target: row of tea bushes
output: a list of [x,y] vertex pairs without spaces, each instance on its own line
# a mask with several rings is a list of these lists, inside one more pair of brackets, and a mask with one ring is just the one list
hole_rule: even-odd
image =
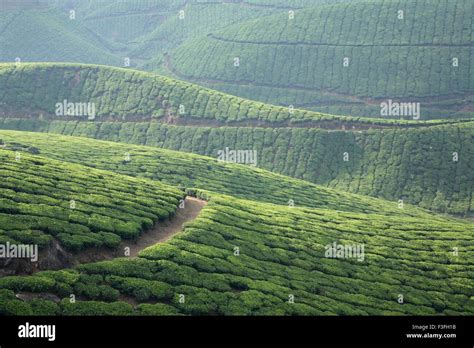
[[[55,238],[67,249],[77,251],[90,247],[117,247],[122,239],[133,239],[152,227],[154,223],[172,216],[184,194],[181,190],[153,181],[129,177],[86,167],[80,165],[43,158],[24,152],[0,149],[0,174],[2,178],[0,182],[0,241],[5,242],[39,244],[40,248],[46,246]],[[56,148],[63,145],[55,144]]]

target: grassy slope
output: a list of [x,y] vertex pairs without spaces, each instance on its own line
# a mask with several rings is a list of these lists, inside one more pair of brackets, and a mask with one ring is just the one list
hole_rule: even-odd
[[[83,265],[76,270],[44,272],[28,278],[9,277],[0,279],[0,309],[1,314],[125,315],[129,314],[162,315],[184,314],[197,315],[335,315],[391,315],[474,314],[474,308],[472,279],[474,270],[474,242],[472,225],[460,222],[423,220],[406,217],[351,213],[307,208],[291,208],[215,196],[203,210],[197,219],[186,226],[185,231],[167,243],[145,249],[137,259],[123,259]],[[334,242],[345,244],[364,244],[364,260],[325,258],[325,246]],[[19,301],[14,294],[19,292],[50,293],[57,295],[57,303],[47,300]],[[77,302],[69,303],[70,293],[77,295]],[[118,301],[120,295],[135,305]],[[453,254],[454,246],[458,248],[458,257]],[[294,303],[289,303],[290,295],[294,295]],[[403,295],[403,304],[397,301]]]
[[[133,54],[142,57],[146,57],[146,63],[142,66],[143,70],[170,73],[167,69],[163,68],[163,54],[185,42],[238,23],[257,18],[262,18],[273,14],[285,12],[292,9],[326,4],[334,0],[309,0],[287,2],[254,0],[237,3],[218,1],[201,3],[192,1],[181,7],[179,11],[184,11],[184,18],[180,18],[178,11],[168,17],[155,29],[141,37],[138,47],[133,50]],[[337,0],[337,2],[346,2],[349,0]]]
[[222,123],[243,122],[263,123],[277,125],[282,122],[291,123],[312,122],[316,125],[329,123],[337,127],[343,123],[347,126],[358,125],[416,125],[424,123],[415,121],[379,119],[375,120],[330,115],[296,109],[292,111],[287,107],[279,107],[248,100],[218,92],[185,82],[149,73],[132,70],[93,65],[65,64],[54,63],[30,64],[17,65],[11,64],[0,64],[0,86],[5,86],[4,92],[0,97],[0,115],[8,115],[28,117],[42,114],[46,118],[51,117],[55,118],[55,104],[66,99],[70,102],[96,103],[96,120],[140,120],[161,119],[167,122],[177,122],[181,119],[191,118],[203,121],[217,121]]
[[144,70],[154,70],[163,62],[162,57],[163,52],[165,52],[176,47],[188,39],[209,33],[208,32],[224,28],[230,25],[242,22],[250,19],[259,18],[275,13],[274,9],[266,7],[243,6],[242,4],[217,2],[215,3],[189,3],[179,9],[184,12],[184,18],[180,15],[178,11],[167,17],[159,26],[148,32],[144,36],[140,38],[140,42],[134,50],[132,54],[140,57],[144,57],[147,60],[143,67]]
[[[22,8],[10,8],[0,12],[0,42],[4,48],[0,57],[0,61],[12,61],[16,57],[20,57],[24,61],[53,61],[91,63],[99,63],[118,66],[123,66],[125,58],[129,58],[131,66],[149,69],[156,66],[155,60],[164,50],[176,47],[183,42],[185,38],[212,30],[219,29],[238,22],[274,13],[273,7],[226,3],[220,1],[203,3],[196,0],[123,0],[110,2],[97,0],[71,1],[51,0],[44,2],[50,7],[42,6],[34,9]],[[76,11],[76,19],[72,21],[68,19],[70,9]],[[185,11],[185,17],[182,21],[178,17],[180,11]]]
[[105,47],[103,42],[89,31],[76,20],[70,20],[67,12],[46,8],[41,9],[0,11],[0,53],[0,61],[14,62],[16,58],[20,58],[22,62],[33,61],[48,61],[75,62],[118,65],[123,59],[115,55]]
[[[41,156],[75,163],[128,175],[148,178],[161,181],[167,184],[189,188],[194,188],[215,193],[226,194],[250,200],[268,202],[288,206],[291,199],[296,206],[304,206],[356,212],[377,212],[388,215],[405,215],[436,218],[434,216],[412,206],[405,206],[405,209],[399,209],[397,203],[343,192],[319,186],[300,180],[287,177],[260,169],[247,166],[220,162],[208,157],[150,147],[108,142],[77,137],[72,137],[49,134],[8,131],[1,130],[0,137],[11,150],[33,147],[39,150]],[[124,162],[124,156],[127,152],[130,156],[130,162]]]
[[[178,76],[200,83],[205,83],[212,88],[254,99],[281,105],[296,105],[341,113],[345,111],[351,115],[351,109],[358,110],[357,116],[380,115],[380,101],[366,103],[368,98],[396,99],[408,102],[418,100],[422,102],[422,118],[459,117],[472,116],[472,90],[474,74],[470,73],[473,51],[472,23],[466,13],[473,13],[472,2],[467,0],[439,0],[405,1],[377,1],[358,4],[352,3],[298,10],[294,20],[288,20],[288,14],[284,13],[228,27],[200,39],[192,39],[171,53],[171,65]],[[456,69],[451,65],[453,57],[458,57],[460,64]],[[403,21],[396,18],[399,10],[405,11]],[[234,57],[240,58],[240,67],[234,67]],[[344,57],[351,59],[348,67],[343,66]]]
[[24,151],[33,149],[16,146],[17,152],[0,149],[0,172],[2,179],[0,183],[0,241],[4,243],[8,241],[12,243],[34,243],[42,247],[48,245],[54,236],[65,248],[72,250],[103,246],[116,247],[122,238],[130,239],[136,237],[143,231],[152,227],[155,222],[173,215],[179,202],[183,195],[181,191],[163,184],[89,168],[75,164],[64,163],[32,155]]
[[[367,132],[331,132],[315,129],[221,127],[217,128],[169,126],[157,123],[133,122],[110,122],[44,121],[5,119],[0,121],[0,128],[55,133],[159,147],[217,157],[218,151],[227,148],[234,149],[253,149],[257,151],[259,167],[279,173],[337,189],[394,200],[402,200],[432,210],[457,214],[470,214],[474,209],[472,197],[474,178],[474,149],[473,145],[474,123],[428,127],[421,129],[406,129],[374,130]],[[458,152],[458,161],[453,161],[454,152]],[[344,162],[344,155],[347,151],[348,161]]]
[[[0,122],[2,128],[54,132],[69,135],[94,137],[108,140],[160,146],[176,150],[193,152],[215,157],[218,151],[228,147],[232,149],[252,149],[258,151],[259,166],[276,172],[328,186],[394,200],[400,199],[435,210],[463,214],[472,211],[472,164],[473,152],[472,145],[473,125],[469,123],[413,129],[373,130],[365,133],[351,132],[329,132],[316,129],[278,128],[285,119],[294,126],[300,120],[316,120],[313,125],[339,127],[343,124],[366,128],[371,125],[355,118],[345,118],[297,110],[291,115],[287,109],[253,102],[202,88],[191,84],[132,70],[91,66],[47,64],[26,64],[19,67],[6,64],[0,66],[0,85],[6,86],[5,92],[0,98],[0,113],[8,116],[34,118],[24,121],[7,119]],[[223,126],[234,121],[251,122],[254,126],[263,123],[277,128],[233,128],[175,127],[157,123],[114,123],[63,121],[50,122],[35,120],[42,113],[44,118],[65,118],[54,116],[54,104],[64,99],[75,102],[96,102],[97,120],[154,120],[171,123],[186,120],[206,122],[216,126]],[[435,120],[431,123],[400,121],[403,126],[435,125]],[[378,125],[389,126],[391,121],[380,120]],[[459,153],[459,162],[453,162],[453,152]],[[346,151],[350,159],[345,163],[342,156]],[[184,106],[184,115],[179,114],[179,104]]]

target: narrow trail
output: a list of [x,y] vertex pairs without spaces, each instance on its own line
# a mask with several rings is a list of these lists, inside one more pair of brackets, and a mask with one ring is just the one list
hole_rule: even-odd
[[88,249],[77,253],[72,253],[62,248],[56,240],[46,249],[39,252],[38,263],[32,263],[26,260],[11,260],[0,267],[0,278],[5,276],[14,275],[29,275],[46,270],[56,270],[60,269],[71,268],[81,264],[109,260],[126,257],[131,258],[137,257],[140,251],[155,244],[166,242],[174,236],[182,232],[184,223],[192,221],[197,218],[202,209],[207,205],[207,202],[193,197],[186,197],[184,204],[184,208],[178,208],[175,214],[169,220],[157,222],[152,229],[143,233],[135,240],[123,240],[117,249],[113,250],[105,247]]
[[346,43],[314,42],[308,42],[302,41],[298,42],[280,41],[255,41],[241,40],[229,39],[217,36],[210,32],[207,36],[211,39],[218,41],[236,44],[261,45],[284,46],[310,46],[317,47],[321,46],[342,47],[382,47],[386,48],[399,47],[432,47],[436,48],[443,47],[454,47],[458,48],[463,47],[473,47],[474,45],[472,42],[459,43],[457,44],[443,43],[439,44],[435,43],[379,43],[374,44],[364,43]]
[[[175,214],[169,220],[157,222],[153,228],[143,233],[135,240],[122,240],[120,246],[115,250],[104,248],[87,250],[77,255],[74,259],[74,264],[78,264],[94,262],[104,260],[108,260],[120,257],[126,257],[130,258],[137,257],[139,253],[144,249],[159,243],[164,243],[183,230],[183,224],[194,220],[208,202],[192,197],[187,196],[184,202],[184,208],[178,208]],[[124,253],[128,250],[128,254]]]
[[122,241],[120,250],[122,250],[126,247],[130,247],[130,257],[136,257],[140,251],[150,246],[160,243],[164,243],[183,230],[183,224],[196,219],[202,209],[208,202],[191,197],[186,197],[183,209],[178,208],[176,213],[172,218],[165,222],[160,222],[151,230],[141,235],[139,239],[135,243],[128,241]]

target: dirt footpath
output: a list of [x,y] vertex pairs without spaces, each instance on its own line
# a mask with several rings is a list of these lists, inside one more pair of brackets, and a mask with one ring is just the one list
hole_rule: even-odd
[[126,240],[122,242],[120,250],[124,250],[125,246],[130,248],[130,257],[135,257],[141,250],[158,243],[164,243],[178,233],[182,231],[184,223],[195,219],[207,202],[193,197],[186,197],[184,204],[184,208],[178,208],[175,215],[168,220],[163,222],[159,222],[150,230],[144,233],[138,238],[136,242]]
[[[23,260],[13,260],[5,265],[0,265],[0,278],[5,276],[16,275],[28,275],[45,270],[55,270],[74,267],[80,264],[114,259],[120,257],[136,257],[141,250],[158,243],[164,243],[183,230],[183,223],[193,221],[208,202],[191,197],[186,197],[184,204],[184,208],[178,208],[175,214],[168,220],[157,222],[153,228],[144,232],[135,241],[127,240],[123,240],[118,248],[114,250],[104,247],[87,249],[76,254],[69,252],[62,248],[58,241],[54,240],[53,242],[47,249],[40,251],[39,262],[33,263]],[[124,253],[128,250],[129,254]]]

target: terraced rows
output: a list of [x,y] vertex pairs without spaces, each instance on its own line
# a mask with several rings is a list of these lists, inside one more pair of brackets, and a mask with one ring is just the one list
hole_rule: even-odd
[[[49,134],[5,131],[0,131],[0,138],[7,144],[5,148],[16,151],[33,146],[43,156],[58,160],[76,163],[117,173],[156,180],[175,186],[191,189],[196,189],[204,196],[212,196],[217,193],[258,201],[268,202],[288,206],[292,200],[295,206],[322,207],[339,211],[376,212],[381,214],[428,217],[436,220],[436,216],[406,204],[402,210],[396,202],[389,202],[379,199],[341,192],[245,165],[221,162],[216,159],[185,153],[144,146],[140,146]],[[127,153],[130,161],[124,160]]]
[[173,215],[184,193],[179,190],[162,184],[120,175],[72,164],[64,163],[34,156],[27,151],[37,153],[36,148],[16,146],[16,151],[0,150],[0,233],[0,242],[36,244],[41,248],[50,244],[54,237],[67,249],[76,251],[92,247],[117,247],[122,239],[132,239],[138,236],[141,232],[151,228],[156,221],[168,218]]
[[[132,56],[146,57],[146,61],[141,68],[147,71],[157,71],[161,73],[169,73],[164,66],[167,62],[163,58],[163,54],[185,42],[238,23],[257,18],[262,18],[273,14],[285,12],[291,9],[334,3],[334,0],[314,0],[304,1],[281,2],[251,1],[234,2],[217,1],[204,3],[188,1],[186,5],[176,9],[176,13],[170,15],[155,29],[140,37],[140,44],[132,51]],[[349,0],[335,0],[339,2],[346,2]],[[103,33],[99,29],[97,33]],[[116,25],[123,26],[118,22]]]
[[[0,314],[8,315],[474,315],[474,226],[472,222],[474,171],[474,122],[457,118],[472,117],[473,98],[470,65],[474,51],[470,0],[361,0],[293,0],[290,5],[282,0],[199,0],[79,1],[43,0],[53,6],[11,11],[14,5],[0,11],[0,60],[33,60],[38,55],[48,60],[90,61],[121,65],[124,59],[132,58],[132,64],[282,105],[274,106],[225,94],[155,74],[96,65],[0,63],[0,128],[24,131],[0,130],[0,243],[37,244],[46,256],[45,264],[57,262],[69,268],[68,259],[117,248],[123,239],[136,239],[159,221],[171,217],[186,194],[209,201],[180,228],[175,221],[173,238],[141,251],[138,256],[84,264],[67,269],[37,272],[44,264],[32,264],[14,274],[33,272],[30,276],[3,276],[16,261],[0,255]],[[376,116],[379,103],[384,98],[413,98],[422,102],[422,120],[414,121],[412,117],[373,119],[322,114],[320,110],[360,112],[364,116]],[[218,152],[226,149],[256,151],[258,168],[217,160]],[[58,112],[57,102],[93,104],[94,116]],[[66,17],[71,7],[77,11],[77,21],[71,23]],[[422,208],[464,216],[438,215]],[[190,40],[175,51],[171,49],[186,39]],[[298,110],[297,105],[316,110]]]
[[[79,266],[76,271],[44,272],[28,278],[8,277],[0,280],[0,314],[129,315],[174,315],[178,314],[199,315],[395,315],[474,314],[472,277],[474,270],[474,241],[472,225],[457,221],[436,221],[436,223],[403,217],[390,217],[373,214],[361,214],[304,208],[289,208],[215,196],[194,222],[187,225],[184,232],[164,245],[157,245],[144,250],[137,259],[121,259]],[[335,242],[342,245],[364,245],[364,252],[357,254],[357,258],[326,258],[326,248]],[[13,297],[20,292],[47,293],[57,296],[56,301],[38,299],[31,301],[19,301]],[[68,301],[71,293],[79,297],[75,303]]]
[[[466,14],[473,12],[472,2],[466,0],[446,1],[425,0],[421,1],[377,1],[360,4],[352,3],[318,7],[297,11],[294,19],[289,19],[288,13],[262,18],[216,31],[206,37],[190,40],[171,53],[169,67],[177,76],[237,95],[281,105],[298,105],[319,110],[320,101],[333,106],[332,111],[351,110],[346,104],[365,105],[370,109],[380,104],[380,99],[401,99],[409,102],[416,100],[422,102],[424,113],[422,119],[452,117],[451,113],[443,114],[446,109],[472,117],[472,113],[466,113],[464,107],[472,104],[473,75],[471,71],[471,62],[474,55],[472,22]],[[446,99],[443,105],[439,105],[439,96]],[[369,115],[377,115],[371,110]]]
[[380,197],[394,201],[402,200],[432,210],[457,214],[470,214],[474,209],[472,197],[474,178],[474,149],[472,145],[474,140],[474,123],[440,126],[418,129],[373,130],[368,132],[330,132],[317,129],[261,128],[229,127],[215,128],[170,126],[157,123],[122,123],[116,122],[96,123],[54,121],[54,122],[6,119],[0,122],[1,129],[31,130],[152,146],[195,153],[217,158],[218,151],[227,148],[257,150],[258,166],[267,170],[345,191]]
[[159,120],[169,123],[174,123],[189,119],[220,124],[241,122],[256,126],[260,124],[272,126],[287,125],[300,125],[321,126],[337,128],[343,125],[347,127],[393,126],[398,125],[410,126],[427,125],[451,122],[446,120],[425,122],[412,120],[368,119],[329,115],[286,107],[279,107],[252,101],[206,89],[189,83],[139,71],[93,65],[65,64],[56,63],[30,64],[0,64],[0,85],[7,86],[0,98],[0,116],[68,119],[76,117],[80,120],[88,120],[83,116],[57,115],[57,104],[66,101],[72,103],[89,103],[95,105],[95,120]]
[[[90,63],[94,62],[116,66],[124,66],[126,59],[130,66],[148,69],[158,66],[154,59],[164,51],[175,47],[191,36],[201,33],[206,34],[210,31],[242,21],[274,13],[273,7],[218,1],[201,2],[197,0],[124,0],[112,2],[93,0],[66,2],[59,0],[44,0],[41,6],[32,7],[20,4],[12,4],[5,8],[0,9],[0,41],[3,49],[0,53],[0,61],[11,62],[17,57],[25,61],[35,62],[42,61],[52,61]],[[70,11],[74,11],[74,19],[70,18]]]
[[[237,26],[226,28],[212,35],[215,38],[232,42],[256,43],[295,44],[353,46],[399,46],[403,45],[424,46],[472,46],[471,18],[465,11],[469,11],[472,7],[472,2],[463,0],[451,1],[444,0],[440,1],[424,0],[415,2],[402,0],[398,1],[370,1],[360,4],[348,2],[331,6],[324,6],[307,9],[298,12],[297,21],[292,22],[286,17],[287,13],[283,13],[277,16],[251,21],[252,25],[241,26],[237,31]],[[438,23],[434,20],[438,18],[443,12],[443,23]],[[403,10],[403,17],[399,15],[398,10]],[[380,16],[370,16],[376,12]],[[304,33],[300,32],[303,28],[307,29]],[[257,29],[256,33],[249,29]],[[408,23],[402,21],[407,18]],[[359,17],[357,21],[352,20]]]
[[140,38],[140,44],[132,51],[132,56],[146,57],[146,61],[142,68],[147,71],[157,70],[162,71],[167,71],[158,68],[164,63],[163,59],[163,53],[178,46],[178,45],[191,38],[207,34],[212,31],[224,28],[230,25],[255,18],[260,18],[277,12],[273,8],[265,7],[243,6],[242,4],[234,3],[217,2],[211,3],[195,3],[191,2],[179,9],[174,14],[169,16],[158,26],[148,32]]

